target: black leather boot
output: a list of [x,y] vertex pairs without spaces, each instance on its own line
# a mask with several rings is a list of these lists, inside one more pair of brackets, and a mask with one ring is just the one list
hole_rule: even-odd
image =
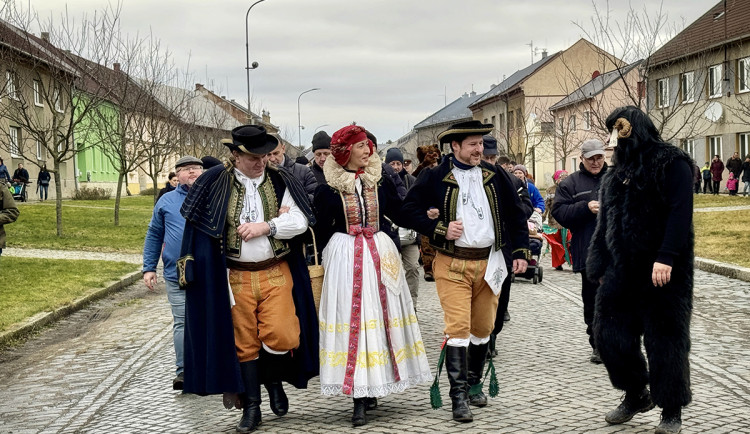
[[488,351],[488,357],[492,358],[496,357],[498,353],[496,349],[496,346],[497,334],[492,333],[490,336],[490,339]]
[[675,408],[663,408],[661,416],[661,421],[655,431],[656,434],[675,434],[681,432],[681,407]]
[[261,423],[261,414],[260,405],[261,401],[260,394],[260,383],[258,373],[258,359],[252,361],[240,363],[242,378],[245,388],[245,395],[242,418],[236,428],[237,433],[248,433],[254,431]]
[[617,408],[609,412],[605,416],[606,422],[610,424],[621,424],[630,420],[638,413],[644,413],[654,408],[655,405],[651,399],[649,391],[645,388],[638,392],[626,392],[625,398]]
[[353,400],[354,404],[352,420],[352,426],[362,426],[367,423],[366,414],[367,398],[354,398]]
[[272,412],[278,416],[283,416],[288,413],[289,405],[288,398],[283,388],[281,379],[285,370],[290,369],[291,360],[291,356],[288,352],[282,355],[272,354],[261,348],[259,359],[262,376],[262,381],[269,395],[269,402]]
[[481,382],[482,376],[484,373],[484,368],[489,346],[489,342],[484,344],[478,345],[470,344],[468,348],[468,373],[467,377],[469,389],[469,404],[478,407],[483,407],[487,405],[487,398],[483,391],[479,390],[478,392],[472,393],[471,390],[472,386],[477,385]]
[[450,384],[450,395],[452,402],[452,406],[453,420],[461,422],[473,422],[473,416],[469,407],[467,374],[468,370],[467,353],[467,348],[463,347],[456,347],[447,345],[446,350],[445,365],[446,371]]
[[378,403],[377,398],[373,397],[367,397],[366,400],[366,410],[369,411],[377,409],[378,405]]

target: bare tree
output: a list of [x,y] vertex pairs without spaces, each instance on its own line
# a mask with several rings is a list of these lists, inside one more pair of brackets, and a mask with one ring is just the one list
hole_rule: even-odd
[[[77,146],[77,137],[89,114],[101,104],[106,92],[103,87],[92,93],[82,94],[79,90],[82,81],[81,68],[67,53],[89,58],[98,63],[107,64],[112,53],[110,39],[120,15],[120,5],[108,6],[92,16],[85,16],[78,22],[67,15],[41,23],[33,10],[26,10],[11,2],[6,2],[3,12],[5,20],[0,22],[0,59],[8,68],[0,111],[0,116],[15,127],[6,129],[7,139],[4,144],[10,153],[40,167],[46,166],[55,181],[57,236],[63,236],[62,201],[62,180],[61,171],[67,169],[67,163],[73,163],[77,154],[85,150],[85,146]],[[44,30],[41,37],[35,36],[29,31],[32,24]]]

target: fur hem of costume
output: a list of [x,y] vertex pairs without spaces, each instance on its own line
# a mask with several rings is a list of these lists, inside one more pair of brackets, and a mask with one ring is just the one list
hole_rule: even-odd
[[[355,185],[356,173],[347,171],[332,158],[327,158],[323,168],[324,175],[328,185],[344,193],[355,193]],[[365,187],[375,187],[380,180],[382,175],[382,166],[381,161],[377,153],[373,152],[368,161],[367,165],[364,169],[364,173],[359,175]]]

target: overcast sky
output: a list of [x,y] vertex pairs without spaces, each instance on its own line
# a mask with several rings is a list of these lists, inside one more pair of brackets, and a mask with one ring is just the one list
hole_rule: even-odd
[[[289,0],[266,0],[252,8],[249,19],[250,61],[261,65],[249,74],[254,110],[268,109],[273,123],[280,126],[287,139],[297,145],[297,103],[300,92],[317,87],[322,89],[301,96],[302,145],[308,146],[314,131],[320,126],[329,133],[354,121],[372,131],[381,143],[398,139],[423,119],[472,89],[480,93],[532,62],[530,42],[553,53],[565,49],[585,35],[576,23],[590,31],[594,8],[590,0]],[[220,94],[244,103],[247,99],[245,39],[245,13],[253,1],[223,0],[124,0],[121,17],[123,31],[130,34],[151,32],[171,50],[179,67],[189,64],[197,81]],[[715,4],[717,0],[663,0],[663,9],[669,21],[681,26],[691,23]],[[66,4],[60,0],[30,0],[31,5],[43,19],[58,19]],[[102,0],[77,0],[66,2],[70,16],[80,16],[102,7]],[[629,1],[621,0],[608,4],[612,19],[625,16]],[[647,2],[649,11],[657,11],[656,1],[631,0],[632,8],[640,11]],[[595,0],[596,4],[606,11],[607,1]]]

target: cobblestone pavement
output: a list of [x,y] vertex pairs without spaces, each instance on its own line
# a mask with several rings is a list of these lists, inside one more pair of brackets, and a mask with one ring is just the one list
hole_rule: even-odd
[[[171,341],[171,316],[164,291],[148,292],[140,282],[69,317],[18,347],[0,352],[0,432],[15,433],[55,432],[177,433],[194,432],[233,432],[241,412],[224,410],[220,398],[183,395],[171,389],[174,356]],[[366,432],[389,433],[416,432],[652,432],[660,417],[656,409],[621,426],[607,426],[602,415],[618,404],[622,394],[610,386],[603,365],[591,365],[579,293],[580,277],[568,271],[554,271],[548,264],[543,282],[535,285],[521,279],[513,285],[510,308],[511,320],[498,338],[499,355],[496,360],[501,393],[483,409],[475,409],[473,424],[452,423],[445,374],[440,381],[445,408],[430,410],[427,384],[380,400],[380,408],[368,413],[369,424],[358,430],[350,427],[351,401],[342,397],[322,398],[316,379],[306,391],[288,388],[291,412],[280,419],[271,413],[264,395],[262,432]],[[750,432],[750,321],[750,283],[697,271],[693,325],[692,381],[695,401],[683,412],[684,432]],[[433,283],[422,282],[418,308],[420,322],[431,365],[435,365],[441,340],[442,316]]]

